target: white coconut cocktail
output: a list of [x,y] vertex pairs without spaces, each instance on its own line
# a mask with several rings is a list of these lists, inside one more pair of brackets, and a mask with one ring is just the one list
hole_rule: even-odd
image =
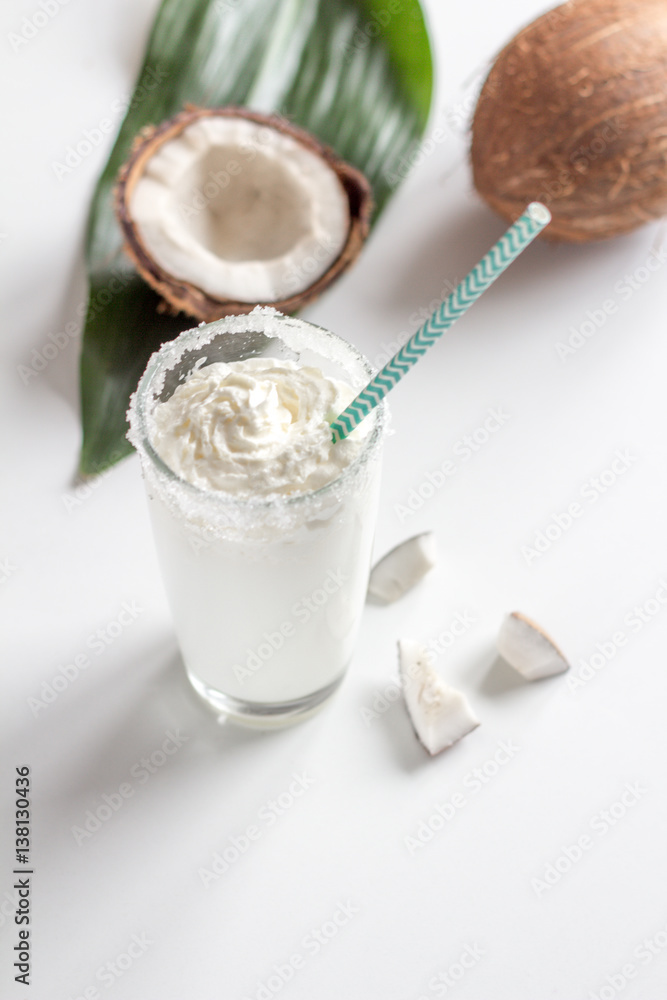
[[333,444],[330,423],[368,380],[372,368],[354,348],[331,333],[268,308],[258,308],[248,315],[231,317],[184,333],[152,357],[132,402],[130,436],[141,457],[159,560],[187,673],[197,692],[219,711],[251,724],[280,724],[305,715],[326,700],[338,686],[351,659],[367,589],[379,487],[383,407],[378,408],[344,441]]

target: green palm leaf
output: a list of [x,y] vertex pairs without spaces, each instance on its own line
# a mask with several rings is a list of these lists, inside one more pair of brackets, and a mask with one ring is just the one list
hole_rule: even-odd
[[81,471],[88,474],[101,471],[132,450],[125,438],[127,404],[151,353],[163,342],[194,325],[192,318],[158,313],[159,298],[135,272],[122,251],[122,237],[113,213],[112,192],[116,177],[140,128],[172,116],[188,103],[211,107],[233,104],[281,114],[307,129],[366,174],[373,188],[377,214],[388,200],[402,161],[423,133],[430,105],[432,84],[431,52],[419,0],[163,0],[154,24],[141,74],[117,139],[96,190],[89,220],[86,254],[90,291],[81,362],[81,392],[83,435]]

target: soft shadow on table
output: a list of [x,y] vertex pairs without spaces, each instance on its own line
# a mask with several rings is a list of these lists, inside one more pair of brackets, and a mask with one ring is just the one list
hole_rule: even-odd
[[[474,201],[463,201],[454,205],[443,206],[442,212],[434,211],[420,233],[419,240],[415,240],[406,250],[401,268],[382,291],[386,303],[404,314],[407,307],[417,309],[447,296],[489,249],[506,231],[509,224],[494,212],[479,197]],[[519,296],[536,283],[553,283],[554,277],[560,273],[563,278],[579,271],[590,260],[597,260],[607,255],[613,260],[614,248],[603,243],[561,244],[538,240],[531,252],[509,269],[502,279],[505,293],[515,292]],[[419,200],[419,192],[414,193],[415,200]]]
[[412,772],[419,768],[429,756],[419,742],[413,729],[407,713],[402,704],[398,702],[391,705],[379,718],[372,721],[373,728],[386,742],[390,752],[405,771]]
[[480,692],[488,697],[502,697],[510,695],[519,689],[526,690],[526,682],[502,657],[496,656],[490,663],[489,667],[479,686]]
[[523,701],[537,697],[537,691],[545,694],[553,681],[558,681],[558,676],[547,677],[531,681],[524,678],[501,657],[497,655],[489,654],[489,667],[477,686],[480,694],[492,699],[511,699]]
[[378,607],[386,608],[390,603],[368,592],[366,595],[365,602],[368,605]]
[[96,677],[96,683],[74,682],[55,704],[49,707],[20,734],[19,742],[30,748],[31,759],[43,761],[59,772],[58,793],[50,801],[55,812],[69,804],[85,802],[106,792],[115,791],[122,782],[132,781],[131,770],[155,752],[159,752],[164,739],[175,737],[179,749],[164,762],[172,781],[189,782],[193,777],[204,781],[206,774],[220,782],[231,781],[238,767],[247,756],[266,752],[266,745],[277,740],[299,743],[301,738],[290,729],[271,731],[246,729],[227,723],[220,725],[216,716],[198,697],[187,680],[181,658],[172,639],[131,654],[120,667]]
[[502,234],[506,226],[481,202],[479,205],[454,207],[441,215],[433,213],[429,226],[421,232],[419,241],[409,248],[404,257],[403,266],[383,290],[388,305],[392,305],[404,312],[407,306],[418,308],[447,295],[477,261]]
[[[87,300],[87,281],[83,259],[84,249],[84,232],[83,227],[72,263],[67,284],[63,287],[59,306],[54,310],[47,327],[35,330],[32,335],[26,334],[27,357],[30,358],[31,347],[36,347],[38,351],[51,342],[46,335],[51,334],[68,338],[65,347],[59,347],[57,356],[49,361],[37,377],[31,378],[27,388],[39,382],[46,383],[66,401],[75,415],[79,413],[79,362],[83,323],[82,317],[85,312]],[[69,323],[75,323],[82,332],[71,337],[65,328]]]

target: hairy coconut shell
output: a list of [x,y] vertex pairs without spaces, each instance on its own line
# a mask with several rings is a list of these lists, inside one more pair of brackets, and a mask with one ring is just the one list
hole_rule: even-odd
[[667,0],[572,0],[537,19],[514,38],[499,55],[481,91],[472,126],[472,162],[475,186],[488,204],[508,220],[514,220],[531,200],[547,204],[554,219],[543,235],[548,239],[581,242],[615,236],[667,213]]
[[[163,298],[166,310],[175,313],[181,311],[208,323],[227,315],[248,313],[258,304],[271,305],[286,313],[295,312],[314,300],[355,261],[368,234],[373,203],[370,185],[363,174],[340,158],[306,131],[275,115],[268,115],[233,106],[210,109],[188,105],[183,111],[158,125],[143,129],[134,142],[130,156],[121,169],[115,191],[115,211],[125,239],[125,250],[142,276]],[[164,143],[176,137],[186,128],[202,118],[216,116],[242,118],[273,129],[289,136],[323,159],[335,173],[343,186],[349,205],[350,224],[346,242],[340,254],[325,273],[306,289],[287,298],[268,302],[245,302],[215,298],[193,284],[179,279],[164,269],[150,254],[133,219],[129,208],[134,188],[150,159]]]

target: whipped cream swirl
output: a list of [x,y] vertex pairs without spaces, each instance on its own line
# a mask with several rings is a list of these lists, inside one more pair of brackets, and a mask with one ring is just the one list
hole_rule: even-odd
[[261,357],[228,363],[215,363],[193,371],[168,400],[154,407],[152,445],[163,460],[178,476],[197,487],[243,497],[298,494],[315,490],[332,481],[357,456],[363,441],[363,425],[342,442],[332,443],[330,423],[357,394],[347,383],[325,377],[317,367],[301,367],[292,361]]

